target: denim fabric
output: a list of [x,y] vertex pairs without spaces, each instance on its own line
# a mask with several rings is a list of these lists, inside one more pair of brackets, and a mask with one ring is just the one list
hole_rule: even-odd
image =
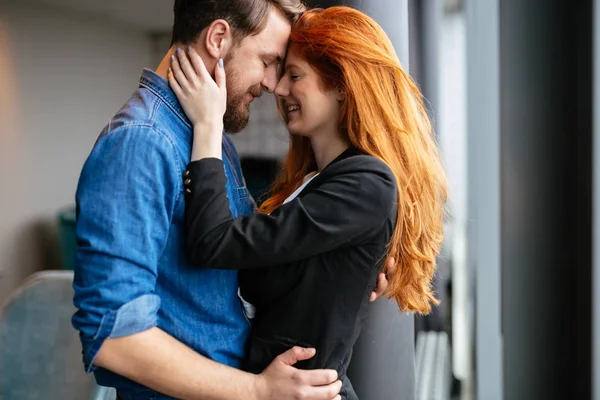
[[[228,366],[239,367],[250,328],[238,295],[237,271],[196,268],[187,263],[184,251],[184,202],[182,177],[190,158],[192,135],[191,126],[166,80],[149,70],[144,70],[137,90],[101,133],[82,170],[76,194],[78,247],[74,283],[76,312],[72,319],[73,326],[80,332],[85,369],[94,373],[99,384],[118,388],[120,393],[130,399],[169,399],[122,377],[93,365],[94,358],[105,339],[131,335],[157,326],[201,354]],[[227,193],[234,216],[250,214],[254,208],[254,203],[246,188],[235,149],[228,137],[223,135],[223,158],[227,179]]]

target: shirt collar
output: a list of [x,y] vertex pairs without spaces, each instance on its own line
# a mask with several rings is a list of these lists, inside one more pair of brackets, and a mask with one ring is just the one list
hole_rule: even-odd
[[355,147],[351,146],[343,152],[331,162],[328,166],[347,158],[352,157],[350,156],[360,155],[361,151]]
[[146,88],[152,92],[166,104],[183,122],[191,128],[191,124],[180,104],[175,94],[170,87],[168,81],[164,78],[148,68],[144,68],[142,75],[138,86]]

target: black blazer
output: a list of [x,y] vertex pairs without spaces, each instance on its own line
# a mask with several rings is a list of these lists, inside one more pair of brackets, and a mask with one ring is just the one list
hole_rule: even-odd
[[256,306],[256,316],[252,321],[253,331],[249,341],[245,369],[258,374],[278,355],[295,345],[317,348],[315,358],[298,363],[297,367],[305,369],[329,368],[337,370],[343,382],[342,396],[345,400],[357,398],[345,374],[351,355],[369,306],[369,298],[386,257],[386,250],[395,226],[397,213],[397,187],[392,173],[384,163],[373,157],[360,154],[351,147],[331,163],[303,189],[297,198],[268,214],[258,213],[233,219],[226,194],[226,181],[222,161],[214,158],[189,163],[185,186],[189,189],[186,200],[187,250],[194,264],[219,269],[239,269],[242,297]]

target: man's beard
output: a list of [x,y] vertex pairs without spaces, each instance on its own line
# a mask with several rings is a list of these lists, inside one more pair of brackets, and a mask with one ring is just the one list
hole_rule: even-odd
[[238,133],[246,127],[249,121],[249,104],[245,102],[246,94],[237,95],[233,94],[230,95],[228,90],[227,107],[223,118],[224,130],[229,133]]
[[262,92],[262,89],[260,85],[253,86],[247,90],[241,91],[239,89],[237,74],[233,71],[227,71],[227,107],[223,118],[224,130],[229,133],[238,133],[246,127],[249,121],[249,103],[247,99],[248,94],[250,94],[256,98],[261,96]]

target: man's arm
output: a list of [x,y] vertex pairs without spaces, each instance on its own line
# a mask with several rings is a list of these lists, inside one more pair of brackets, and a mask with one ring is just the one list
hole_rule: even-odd
[[207,359],[198,354],[158,328],[153,329],[126,337],[106,340],[97,356],[95,364],[133,380],[162,393],[181,399],[223,400],[242,399],[246,400],[279,399],[339,399],[340,382],[335,382],[337,375],[335,371],[302,371],[291,367],[295,362],[310,358],[314,355],[314,350],[295,348],[290,350],[279,357],[260,375],[249,374]]
[[[89,373],[99,366],[129,378],[153,389],[174,397],[196,399],[332,399],[339,390],[334,371],[300,371],[278,362],[262,376],[247,374],[206,359],[157,327],[157,313],[160,307],[160,299],[155,293],[158,261],[166,243],[174,209],[181,198],[181,172],[176,169],[174,150],[162,134],[144,126],[132,126],[111,132],[99,140],[82,171],[77,193],[78,216],[77,221],[78,246],[74,284],[76,313],[73,318],[73,326],[80,331],[86,368]],[[298,392],[307,397],[297,397]],[[323,388],[313,386],[324,384]]]

